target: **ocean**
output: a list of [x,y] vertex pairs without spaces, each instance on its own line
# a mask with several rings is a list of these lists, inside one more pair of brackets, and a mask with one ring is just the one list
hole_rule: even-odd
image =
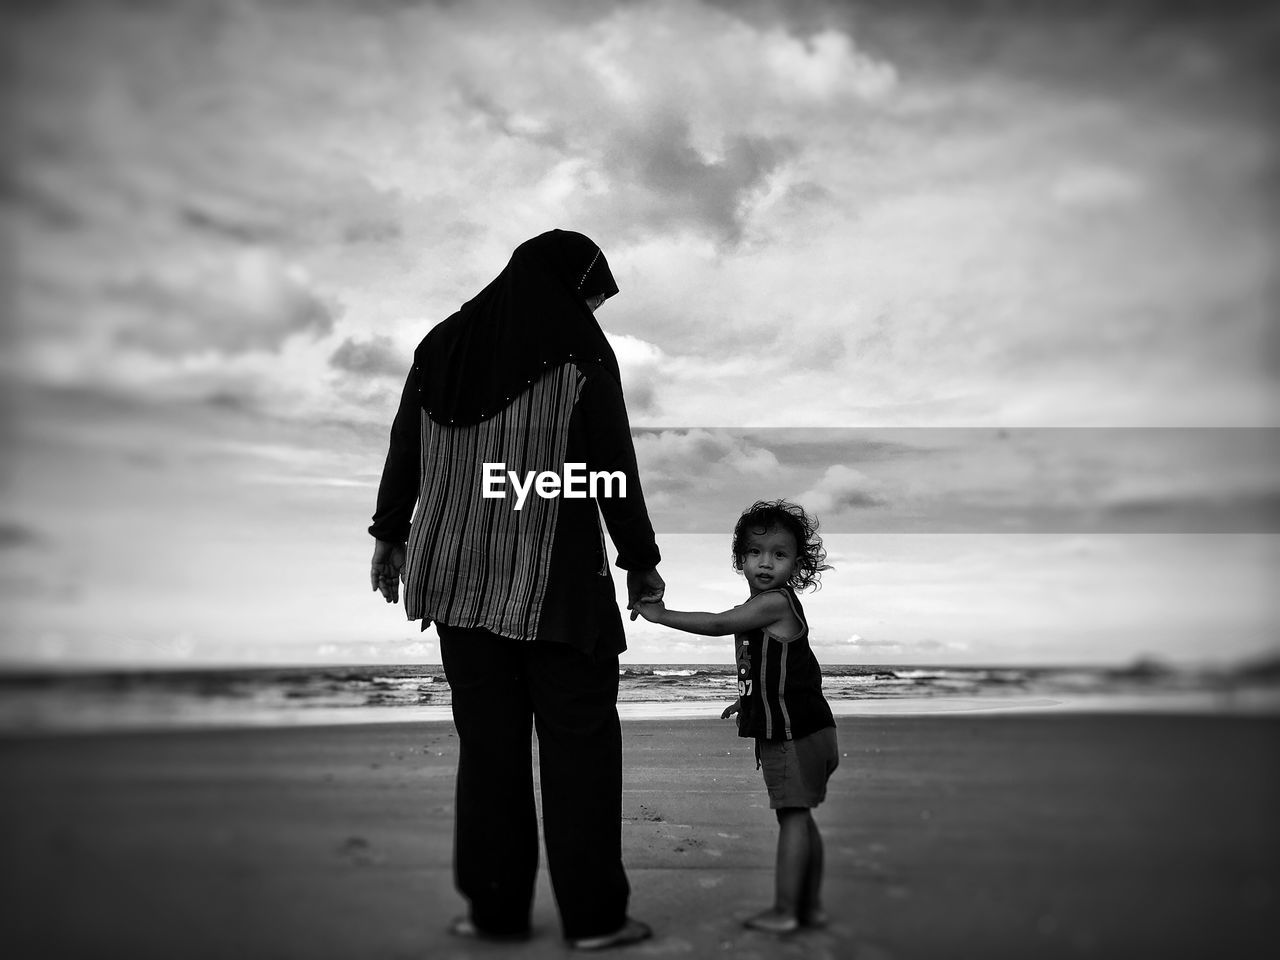
[[[182,728],[450,720],[450,689],[441,664],[75,672],[0,672],[0,735]],[[1020,710],[1126,710],[1220,712],[1280,712],[1280,665],[1274,660],[1231,669],[1187,669],[1143,661],[1130,666],[1013,667],[1009,666],[823,665],[824,692],[837,716]],[[624,664],[619,670],[619,710],[621,717],[716,717],[737,696],[734,664]]]

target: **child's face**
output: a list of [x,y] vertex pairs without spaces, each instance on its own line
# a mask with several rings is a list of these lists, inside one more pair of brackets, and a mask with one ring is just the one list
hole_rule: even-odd
[[752,595],[782,586],[788,583],[796,566],[798,550],[794,535],[784,528],[775,526],[763,531],[751,531],[747,538],[745,551],[742,557],[742,569]]

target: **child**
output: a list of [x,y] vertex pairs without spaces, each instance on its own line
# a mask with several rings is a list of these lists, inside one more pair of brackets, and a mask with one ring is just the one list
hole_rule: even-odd
[[794,503],[758,501],[740,517],[733,535],[734,568],[745,575],[751,596],[743,603],[723,613],[683,612],[666,609],[662,601],[642,603],[637,609],[647,620],[687,632],[710,636],[735,634],[739,699],[722,713],[722,719],[738,714],[739,736],[756,739],[757,768],[761,767],[779,826],[774,907],[744,921],[749,928],[784,934],[803,926],[823,926],[827,920],[820,899],[823,859],[823,843],[811,812],[825,797],[827,780],[838,764],[835,723],[822,693],[820,668],[809,645],[807,623],[794,589],[816,586],[821,571],[828,569],[816,522]]

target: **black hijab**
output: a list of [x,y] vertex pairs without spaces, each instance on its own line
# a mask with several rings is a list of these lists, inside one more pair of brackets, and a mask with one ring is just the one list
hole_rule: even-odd
[[591,298],[614,295],[618,290],[603,252],[583,234],[556,229],[518,245],[505,269],[458,311],[432,329],[414,352],[422,407],[435,422],[447,425],[473,424],[493,416],[547,370],[571,360],[598,362],[616,379],[620,379],[616,358],[586,301]]

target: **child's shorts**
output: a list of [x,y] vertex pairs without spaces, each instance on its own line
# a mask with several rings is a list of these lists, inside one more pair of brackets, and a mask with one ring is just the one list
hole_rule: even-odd
[[838,767],[839,757],[835,727],[828,727],[798,739],[787,741],[757,740],[758,752],[772,810],[787,807],[814,808],[825,799],[827,782],[831,774]]

